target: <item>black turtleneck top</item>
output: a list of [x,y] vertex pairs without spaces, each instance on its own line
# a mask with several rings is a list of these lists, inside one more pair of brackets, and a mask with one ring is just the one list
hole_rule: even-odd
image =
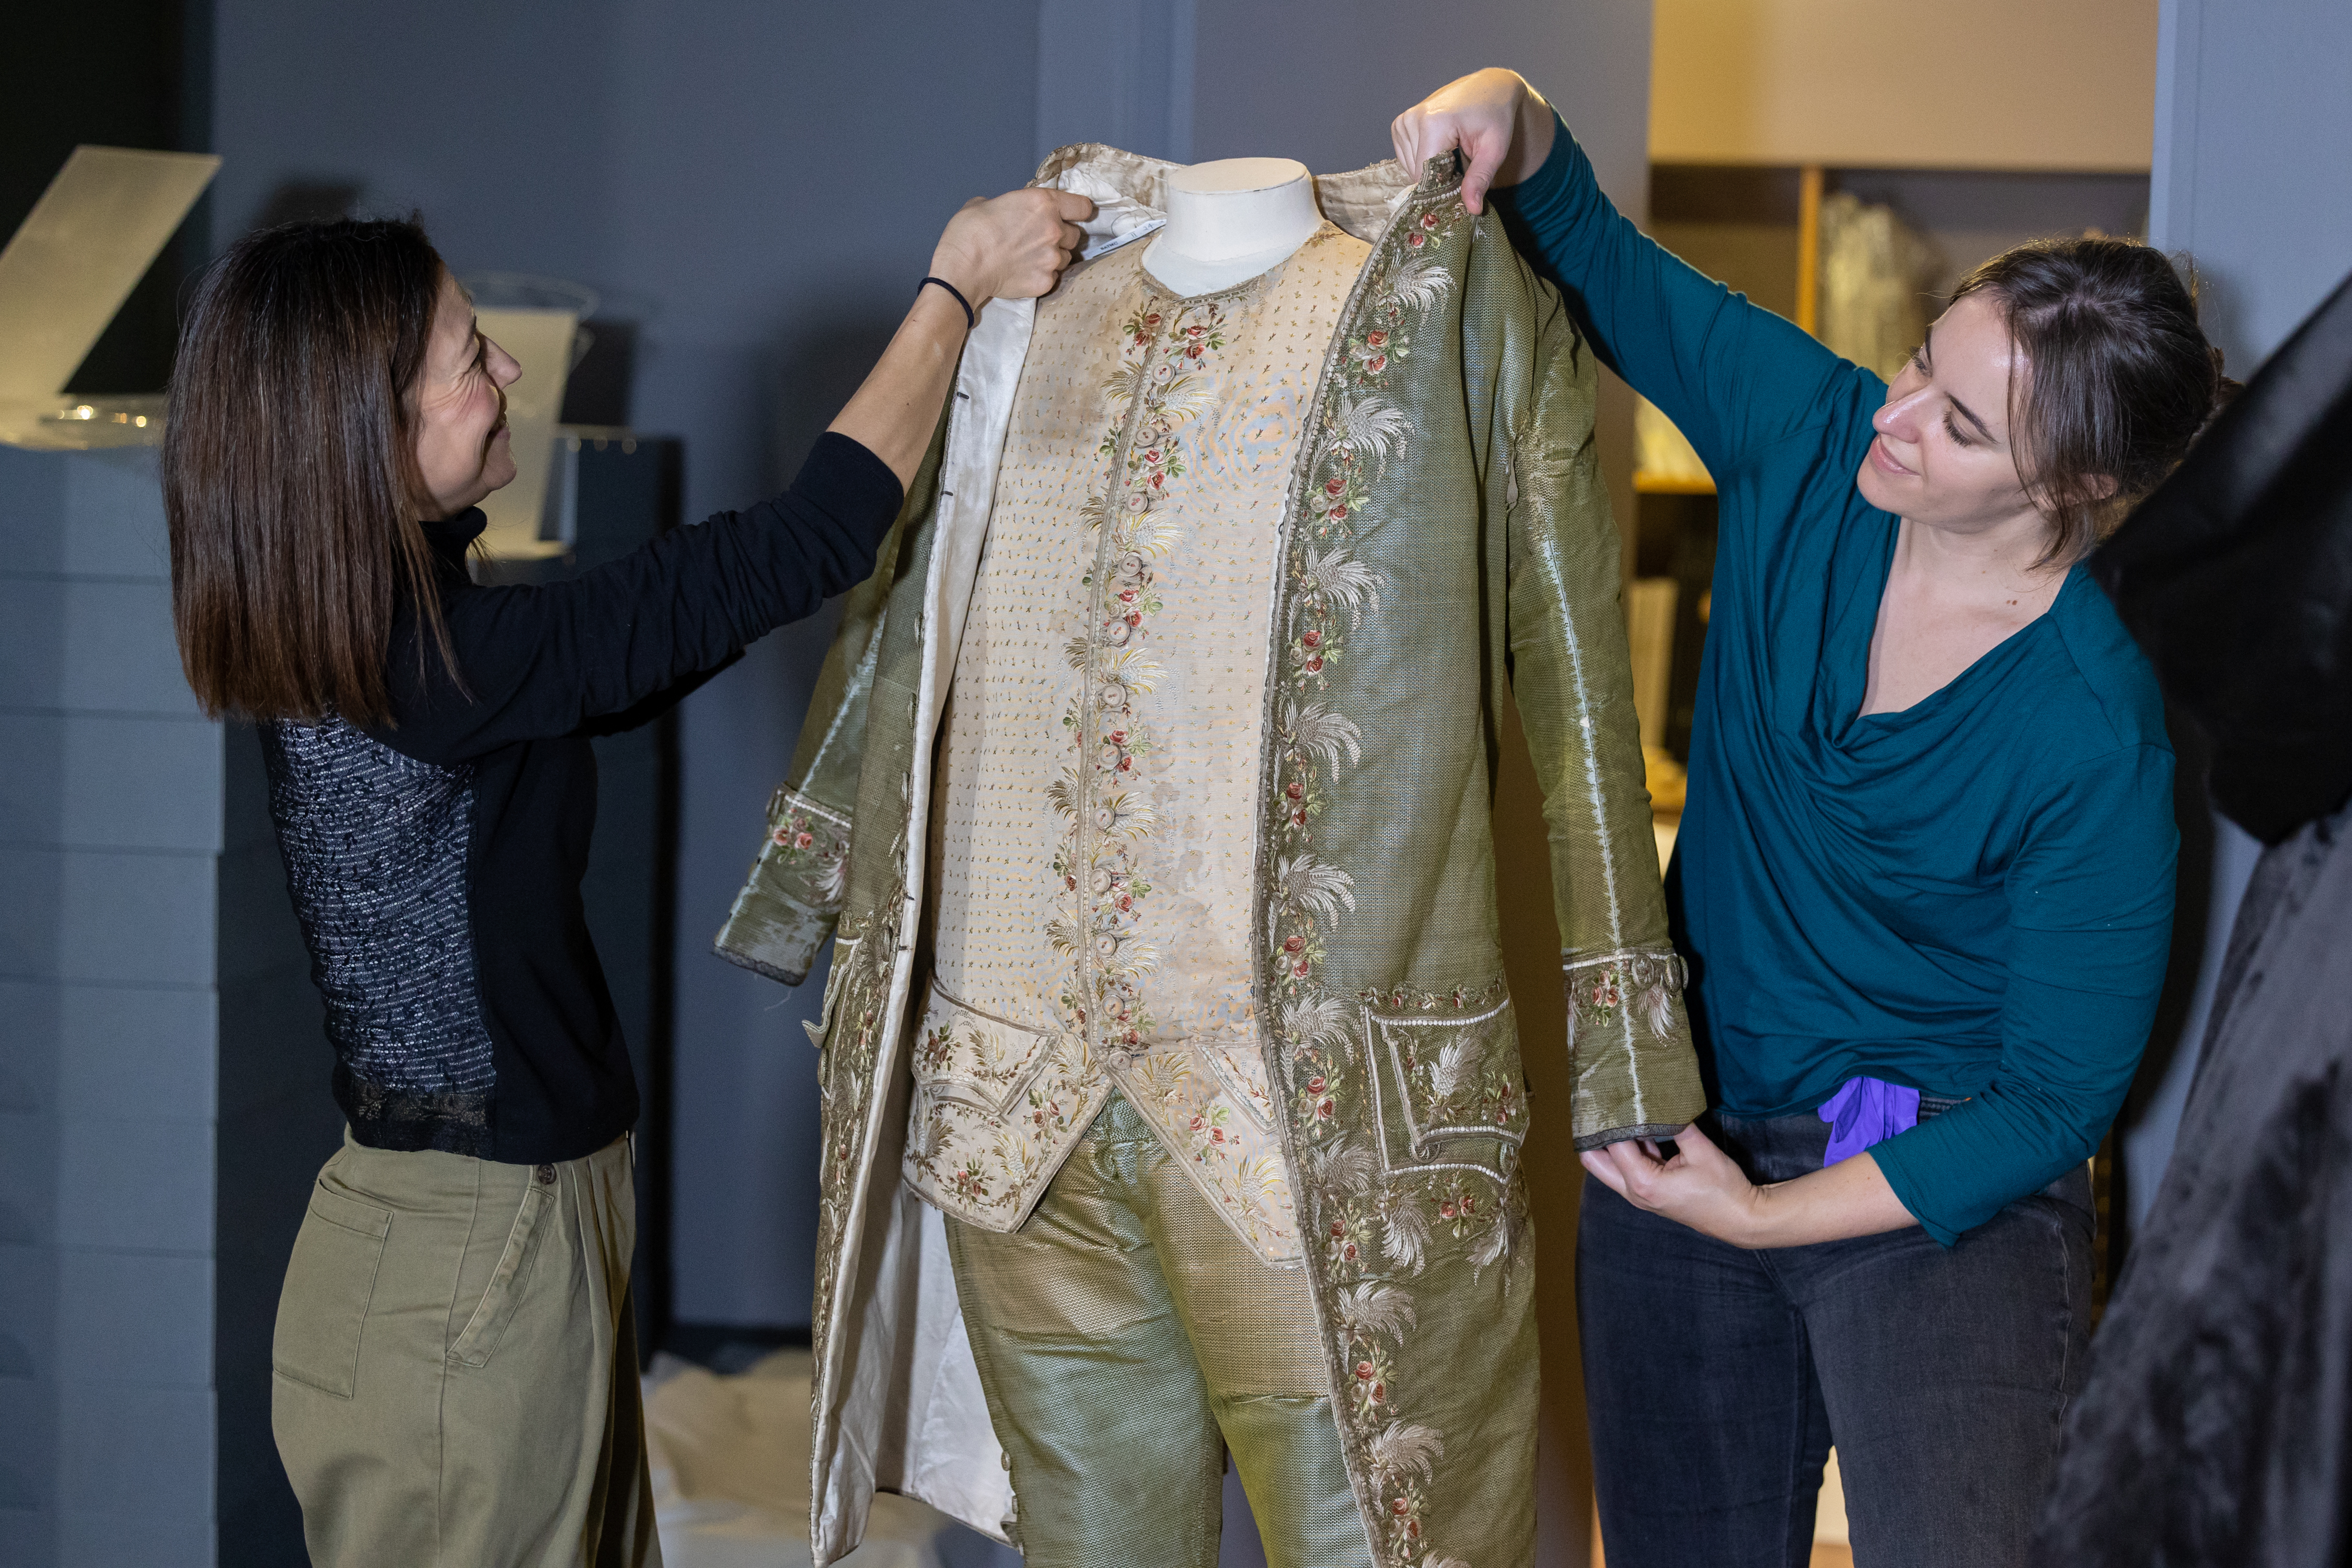
[[866,574],[903,499],[896,476],[861,444],[828,432],[786,493],[742,512],[723,512],[571,580],[541,586],[478,586],[464,571],[465,550],[485,525],[478,510],[425,528],[439,557],[439,594],[462,689],[427,646],[420,671],[418,618],[404,608],[388,648],[394,723],[363,731],[341,721],[265,726],[274,816],[337,1054],[334,1091],[360,1143],[394,1150],[436,1149],[519,1164],[557,1162],[592,1154],[632,1126],[639,1107],[628,1054],[584,919],[581,892],[597,800],[591,738],[650,721],[768,630],[809,614]]

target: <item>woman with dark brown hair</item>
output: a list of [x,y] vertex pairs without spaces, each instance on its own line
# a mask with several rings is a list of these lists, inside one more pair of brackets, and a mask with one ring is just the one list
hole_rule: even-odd
[[633,1073],[580,903],[596,791],[590,736],[646,721],[766,633],[866,577],[933,436],[973,313],[992,298],[1043,294],[1066,265],[1092,205],[1059,192],[1024,191],[967,205],[946,228],[906,321],[784,495],[673,532],[621,561],[550,587],[477,587],[464,568],[485,495],[513,479],[503,399],[520,366],[478,330],[469,301],[415,223],[347,221],[271,229],[237,242],[205,277],[182,337],[163,456],[177,629],[186,675],[205,709],[260,724],[280,849],[325,1005],[346,1143],[320,1173],[287,1273],[274,1340],[273,1426],[320,1565],[656,1563],[627,1279],[635,1226],[626,1132],[638,1113]]
[[2227,390],[2186,286],[2163,255],[2132,242],[2078,238],[2020,247],[1978,268],[1892,385],[1679,262],[1617,213],[1552,110],[1511,71],[1463,78],[1399,118],[1394,140],[1408,163],[1460,148],[1473,211],[1491,188],[1519,247],[1559,281],[1599,354],[1687,434],[1717,482],[1719,539],[1684,815],[1667,890],[1714,1115],[1666,1142],[1635,1140],[1586,1151],[1577,1280],[1601,1523],[1610,1556],[1655,1568],[1805,1563],[1826,1450],[1838,1447],[1857,1563],[1983,1568],[2021,1561],[2088,1336],[2093,1217],[2085,1163],[2119,1107],[2146,1040],[2167,960],[2173,895],[2172,756],[2154,675],[2078,563],[2093,542],[2169,471]]

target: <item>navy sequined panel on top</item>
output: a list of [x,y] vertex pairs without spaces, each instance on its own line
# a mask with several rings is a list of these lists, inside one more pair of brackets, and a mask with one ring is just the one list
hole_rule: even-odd
[[327,1032],[337,1054],[335,1093],[359,1140],[373,1147],[489,1154],[493,1047],[478,990],[468,884],[474,796],[472,765],[440,766],[404,756],[336,717],[313,727],[281,721],[261,727],[278,835],[291,893],[327,1009]]

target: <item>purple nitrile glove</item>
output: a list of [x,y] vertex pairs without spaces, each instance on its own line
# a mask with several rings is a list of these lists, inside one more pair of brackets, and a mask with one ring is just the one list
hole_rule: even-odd
[[1832,1129],[1824,1161],[1825,1169],[1917,1125],[1920,1090],[1867,1077],[1850,1078],[1816,1112]]

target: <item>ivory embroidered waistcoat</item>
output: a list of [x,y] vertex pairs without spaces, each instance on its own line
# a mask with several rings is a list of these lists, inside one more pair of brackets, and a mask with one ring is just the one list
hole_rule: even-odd
[[1115,1084],[1136,1106],[1213,1205],[1268,1262],[1295,1260],[1299,1247],[1253,1003],[1252,896],[1266,658],[1282,518],[1320,360],[1370,247],[1328,226],[1269,273],[1213,295],[1178,299],[1140,266],[1142,245],[1106,257],[1041,303],[1019,386],[942,730],[933,825],[932,980],[916,1036],[906,1178],[926,1199],[971,1224],[1007,1231],[1024,1219]]

